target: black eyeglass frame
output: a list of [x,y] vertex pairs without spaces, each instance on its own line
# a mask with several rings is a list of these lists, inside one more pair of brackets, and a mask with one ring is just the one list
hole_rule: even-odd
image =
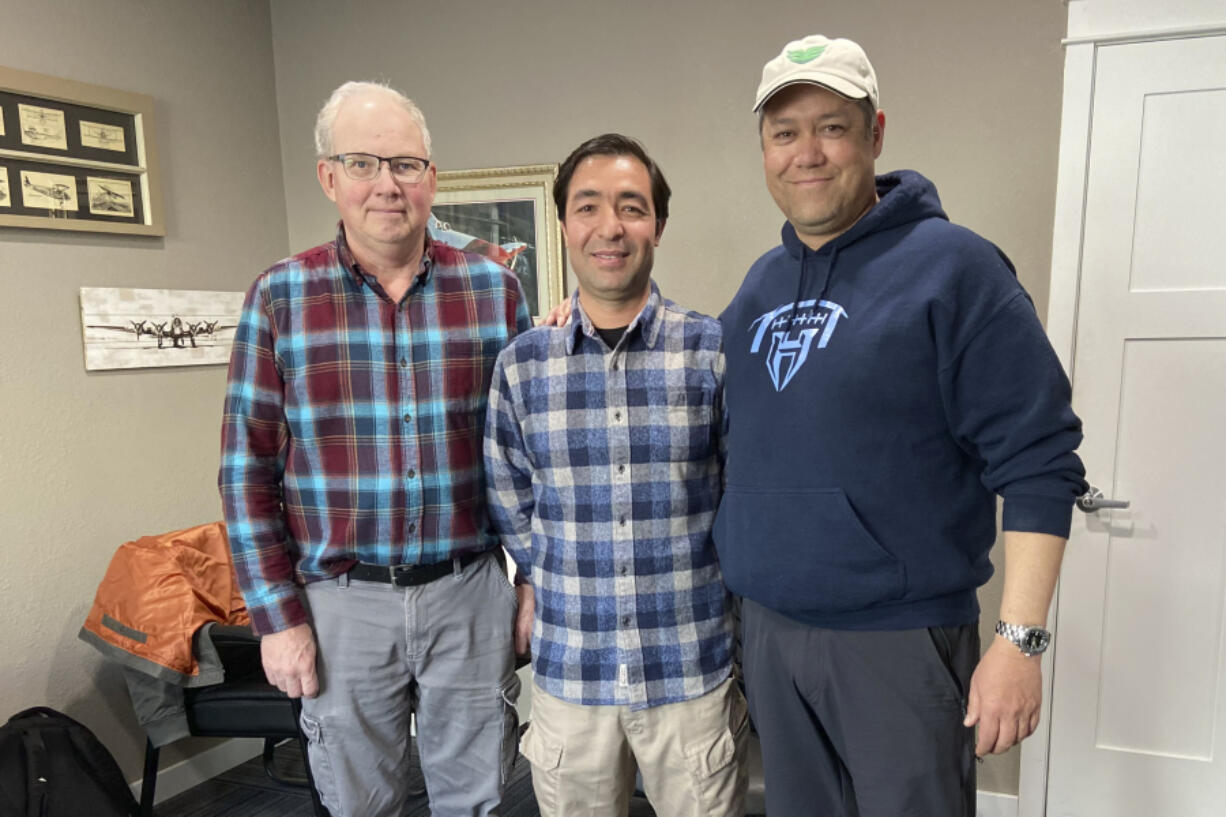
[[[400,179],[393,170],[392,161],[409,159],[422,162],[424,166],[418,178],[412,182],[402,179],[406,183],[419,183],[424,177],[432,163],[431,159],[408,155],[386,157],[363,152],[352,152],[348,153],[340,153],[325,157],[329,160],[340,162],[346,175],[356,181],[370,181],[377,177],[385,161],[393,178]],[[378,163],[374,174],[366,179],[354,177],[345,163],[346,157],[367,157],[376,159]]]

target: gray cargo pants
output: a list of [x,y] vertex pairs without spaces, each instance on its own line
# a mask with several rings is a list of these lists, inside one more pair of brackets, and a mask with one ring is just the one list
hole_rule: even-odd
[[307,585],[305,594],[318,646],[319,697],[303,700],[302,726],[308,738],[311,768],[322,800],[334,817],[400,817],[407,799],[411,713],[416,711],[419,751],[433,817],[496,815],[516,751],[518,679],[514,672],[512,630],[517,598],[499,563],[497,550],[457,572],[420,586],[406,587],[341,578]]

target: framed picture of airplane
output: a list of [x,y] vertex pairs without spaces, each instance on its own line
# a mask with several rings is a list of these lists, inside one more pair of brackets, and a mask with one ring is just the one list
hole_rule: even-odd
[[244,297],[242,292],[105,288],[80,288],[80,303],[86,370],[227,364]]
[[152,97],[0,66],[0,175],[4,176],[3,199],[0,203],[0,227],[102,232],[160,236],[165,234],[157,172],[157,154],[152,140],[154,103]]
[[552,186],[557,173],[557,165],[529,165],[512,167],[438,172],[438,186],[429,226],[432,237],[441,242],[486,255],[511,269],[520,280],[533,316],[543,315],[566,295],[561,246],[561,233],[552,196]]

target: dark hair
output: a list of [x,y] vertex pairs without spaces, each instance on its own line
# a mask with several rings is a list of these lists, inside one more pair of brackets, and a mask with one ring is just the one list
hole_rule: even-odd
[[[868,98],[864,98],[847,100],[854,103],[859,111],[864,121],[866,140],[872,142],[874,138],[877,110]],[[764,148],[764,134],[763,129],[767,108],[773,95],[764,102],[762,107],[758,110],[757,127],[760,142],[760,146]],[[820,84],[812,83],[824,88]]]
[[877,110],[871,101],[866,97],[855,101],[864,119],[867,141],[874,141],[874,132],[876,124],[876,116]]
[[637,140],[620,134],[606,133],[587,140],[574,150],[561,165],[553,187],[553,196],[560,221],[565,221],[565,211],[569,185],[578,164],[592,155],[620,156],[631,156],[639,160],[647,169],[651,185],[652,202],[658,229],[668,217],[668,206],[671,190],[662,172]]

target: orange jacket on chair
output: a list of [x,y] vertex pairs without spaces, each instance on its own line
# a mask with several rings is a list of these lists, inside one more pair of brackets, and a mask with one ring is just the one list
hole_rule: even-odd
[[111,561],[79,637],[122,666],[135,714],[156,748],[190,734],[182,689],[223,682],[225,670],[209,636],[210,624],[249,625],[250,620],[237,584],[224,524],[217,522],[155,536],[147,536],[120,546]]
[[200,686],[222,681],[220,667],[202,666],[193,651],[193,638],[200,627],[210,622],[238,625],[251,624],[235,577],[224,523],[217,522],[155,536],[146,536],[119,546],[99,587],[91,610],[79,636],[111,658],[161,680],[181,686]]

